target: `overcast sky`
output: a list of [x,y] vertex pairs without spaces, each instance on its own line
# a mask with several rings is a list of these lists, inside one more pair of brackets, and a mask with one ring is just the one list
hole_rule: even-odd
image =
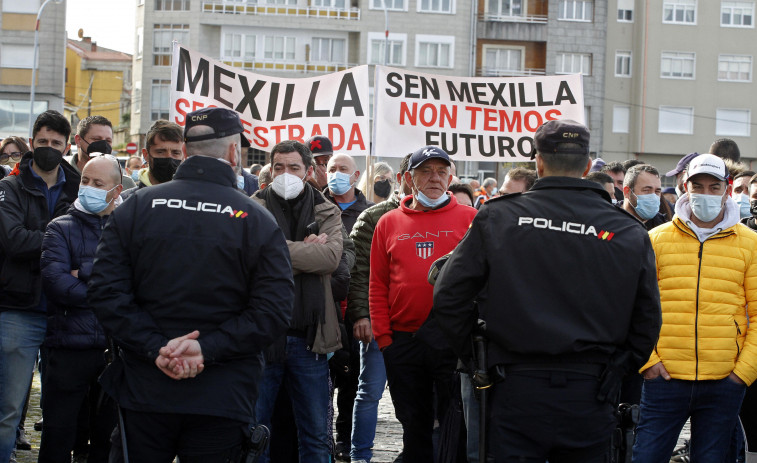
[[98,45],[131,54],[134,52],[135,32],[135,22],[136,0],[67,0],[66,30],[69,38],[78,40],[78,29],[83,29],[85,36],[90,36]]

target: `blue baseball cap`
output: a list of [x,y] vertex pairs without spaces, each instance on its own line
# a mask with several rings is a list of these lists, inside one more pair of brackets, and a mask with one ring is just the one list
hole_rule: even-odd
[[448,165],[452,165],[448,154],[440,148],[435,146],[426,146],[419,149],[412,153],[409,164],[409,169],[415,169],[428,160],[435,158],[444,160]]

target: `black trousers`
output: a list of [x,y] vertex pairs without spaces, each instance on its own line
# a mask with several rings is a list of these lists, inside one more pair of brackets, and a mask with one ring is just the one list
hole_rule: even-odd
[[[129,463],[171,463],[177,455],[182,463],[237,463],[241,457],[244,442],[249,435],[249,424],[225,418],[205,415],[150,413],[122,409],[128,453]],[[124,463],[120,424],[112,434],[111,463]]]
[[454,383],[454,371],[458,360],[452,351],[435,349],[409,333],[394,332],[393,343],[383,351],[388,383],[397,418],[403,426],[403,461],[418,463],[434,463],[434,452],[432,438],[435,415],[434,397],[436,392],[436,415],[440,420],[444,417],[452,399],[451,390],[460,383]]
[[345,325],[347,337],[346,341],[350,348],[350,372],[347,374],[337,374],[332,376],[335,387],[339,390],[336,403],[337,407],[335,417],[336,443],[344,446],[349,454],[351,442],[352,421],[354,402],[357,394],[359,373],[360,369],[360,360],[359,343],[353,336],[353,324],[345,319]]
[[487,462],[519,462],[544,463],[547,459],[551,463],[606,463],[609,457],[611,435],[616,424],[613,412],[614,405],[596,400],[599,373],[595,374],[560,371],[508,371],[504,380],[490,388],[490,412],[487,430]]
[[[46,352],[46,372],[43,378],[42,387],[43,431],[38,462],[44,463],[71,462],[71,453],[75,446],[80,412],[83,408],[89,411],[89,462],[108,462],[109,439],[116,423],[116,410],[113,401],[104,397],[97,381],[105,366],[103,349],[78,350],[55,348],[48,348]],[[88,407],[82,407],[88,399]]]

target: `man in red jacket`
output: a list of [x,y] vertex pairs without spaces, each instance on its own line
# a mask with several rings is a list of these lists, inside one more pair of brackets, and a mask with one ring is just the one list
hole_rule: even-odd
[[405,180],[412,189],[412,195],[403,199],[399,208],[382,216],[376,226],[371,249],[369,299],[373,334],[384,356],[388,382],[397,417],[403,426],[404,460],[415,462],[433,462],[432,432],[434,419],[433,395],[435,383],[438,399],[437,416],[442,417],[449,401],[445,399],[452,385],[456,357],[449,346],[431,346],[415,335],[431,311],[433,290],[426,277],[433,260],[452,251],[465,234],[476,213],[476,209],[458,204],[454,196],[447,194],[447,188],[451,180],[449,155],[438,147],[426,146],[413,153]]

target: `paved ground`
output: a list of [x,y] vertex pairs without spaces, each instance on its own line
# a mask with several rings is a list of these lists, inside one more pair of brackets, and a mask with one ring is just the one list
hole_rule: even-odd
[[[378,463],[385,463],[392,462],[402,448],[402,431],[401,426],[394,416],[394,409],[387,389],[380,403],[379,410],[373,462]],[[39,376],[35,373],[30,404],[26,422],[27,437],[31,440],[33,448],[31,451],[19,451],[17,457],[18,463],[35,463],[37,459],[41,433],[33,430],[33,424],[41,418],[41,411],[39,407],[40,389]],[[689,434],[689,424],[687,423],[681,435],[680,444]]]

